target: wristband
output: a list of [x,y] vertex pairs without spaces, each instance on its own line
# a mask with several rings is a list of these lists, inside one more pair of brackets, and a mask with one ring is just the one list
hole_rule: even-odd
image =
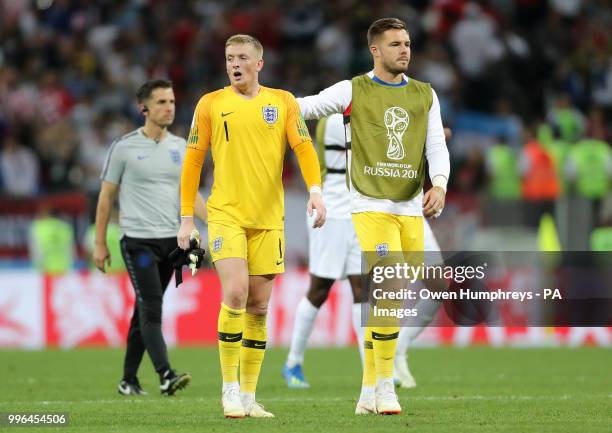
[[433,177],[432,181],[432,185],[443,189],[444,193],[446,193],[447,189],[447,180],[445,176],[441,175],[437,175]]
[[309,192],[311,193],[309,194],[317,193],[321,195],[322,191],[320,186],[316,185],[312,185],[314,186],[311,186]]

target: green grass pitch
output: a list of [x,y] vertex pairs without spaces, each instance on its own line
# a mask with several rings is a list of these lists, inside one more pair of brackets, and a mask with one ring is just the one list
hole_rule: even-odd
[[35,412],[69,412],[69,426],[60,428],[24,428],[0,427],[1,431],[118,432],[237,432],[245,433],[306,432],[325,433],[348,432],[589,432],[612,432],[612,352],[608,349],[591,348],[571,349],[497,349],[484,347],[460,348],[413,349],[410,353],[411,367],[419,385],[415,390],[398,390],[403,411],[400,416],[357,416],[353,414],[360,387],[360,363],[356,349],[310,349],[306,354],[305,373],[312,386],[309,390],[288,390],[279,373],[287,350],[271,349],[267,352],[258,389],[258,400],[276,415],[275,419],[227,420],[223,418],[220,403],[220,382],[217,351],[213,348],[184,348],[171,351],[171,361],[179,370],[192,372],[193,380],[189,387],[171,398],[159,396],[158,381],[146,356],[140,374],[141,384],[151,395],[139,398],[119,396],[115,388],[120,377],[123,351],[98,349],[28,351],[0,351],[0,412],[22,411]]

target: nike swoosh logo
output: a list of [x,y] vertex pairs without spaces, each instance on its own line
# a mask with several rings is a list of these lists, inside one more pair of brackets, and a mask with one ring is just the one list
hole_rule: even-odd
[[281,261],[277,261],[276,264],[276,265],[280,265],[284,263],[284,260],[279,260]]
[[138,155],[137,158],[137,160],[142,160],[148,157],[147,155]]
[[233,113],[235,112],[231,112],[223,113],[222,111],[221,116],[224,117]]

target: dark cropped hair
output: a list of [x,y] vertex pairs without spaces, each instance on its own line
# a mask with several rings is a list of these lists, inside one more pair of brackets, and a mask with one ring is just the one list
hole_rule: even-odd
[[172,88],[172,81],[167,79],[154,79],[145,82],[139,89],[136,94],[138,102],[142,102],[148,99],[151,95],[153,91],[158,88]]
[[406,30],[406,24],[402,20],[395,18],[383,18],[375,21],[371,24],[368,30],[367,35],[368,46],[371,46],[374,41],[378,36],[382,34],[387,30],[393,29]]

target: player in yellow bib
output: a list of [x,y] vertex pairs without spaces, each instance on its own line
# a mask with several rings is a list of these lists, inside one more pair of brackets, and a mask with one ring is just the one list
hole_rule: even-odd
[[[234,35],[227,40],[225,50],[226,66],[231,85],[203,96],[196,105],[181,178],[181,226],[177,237],[180,248],[188,249],[190,234],[195,228],[193,221],[194,201],[199,184],[201,170],[207,151],[210,146],[214,165],[214,182],[208,202],[208,244],[222,287],[223,297],[218,322],[219,351],[223,379],[222,402],[225,416],[232,418],[274,416],[255,401],[255,392],[266,344],[266,313],[275,275],[284,271],[284,197],[282,183],[282,170],[287,141],[296,154],[301,172],[311,195],[306,208],[310,215],[316,211],[313,227],[320,227],[325,221],[325,209],[321,196],[321,178],[318,158],[294,96],[283,90],[267,88],[258,83],[258,74],[263,66],[263,49],[259,40],[247,35]],[[240,365],[240,383],[237,375]]]
[[[369,48],[373,58],[374,68],[369,73],[336,83],[318,94],[298,99],[303,116],[307,119],[321,118],[336,113],[343,113],[348,153],[347,175],[354,228],[369,269],[377,263],[386,264],[399,260],[414,266],[423,262],[424,240],[424,217],[438,217],[443,210],[450,165],[448,150],[445,141],[438,98],[429,84],[418,81],[406,75],[411,53],[411,42],[405,23],[395,18],[384,18],[371,23],[367,36]],[[393,385],[394,358],[399,334],[399,320],[395,317],[377,316],[371,308],[364,339],[364,367],[361,393],[355,414],[399,414],[402,410]],[[385,298],[376,304],[382,310],[396,310],[402,303]],[[433,187],[423,191],[427,171]],[[399,288],[402,282],[390,280],[389,290]]]

